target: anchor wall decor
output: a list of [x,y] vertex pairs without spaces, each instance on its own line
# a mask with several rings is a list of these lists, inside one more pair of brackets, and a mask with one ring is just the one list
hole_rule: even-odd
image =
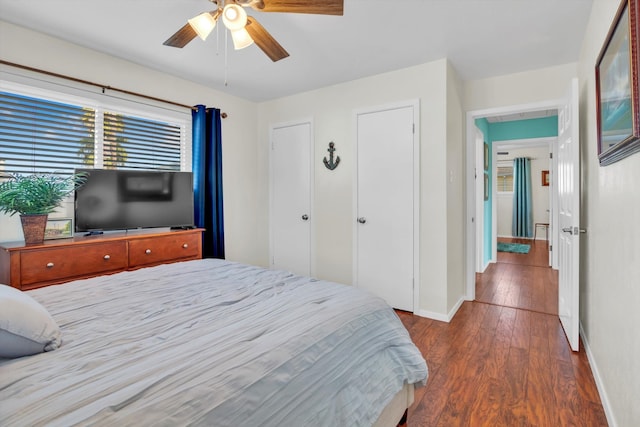
[[338,156],[337,155],[334,162],[334,153],[336,150],[334,147],[334,142],[330,142],[329,147],[327,151],[329,152],[329,159],[328,161],[326,157],[324,157],[323,162],[327,169],[332,170],[334,170],[338,165],[340,161],[340,157]]

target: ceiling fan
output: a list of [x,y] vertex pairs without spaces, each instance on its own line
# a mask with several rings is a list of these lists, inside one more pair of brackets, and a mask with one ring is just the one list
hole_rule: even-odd
[[243,8],[250,8],[256,11],[265,12],[279,12],[333,15],[343,15],[343,0],[208,0],[217,5],[215,10],[203,13],[188,20],[186,24],[162,44],[173,47],[182,48],[198,35],[204,41],[214,28],[220,17],[231,34],[235,50],[241,49],[255,43],[274,63],[290,55],[269,33],[255,18],[247,15]]

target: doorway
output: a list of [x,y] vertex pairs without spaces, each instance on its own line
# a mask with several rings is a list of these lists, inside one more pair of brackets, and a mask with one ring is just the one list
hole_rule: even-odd
[[[493,199],[497,193],[495,175],[490,181],[490,189],[484,199],[480,198],[478,188],[484,187],[485,174],[477,172],[477,144],[475,131],[477,119],[489,119],[495,122],[508,122],[545,117],[557,117],[558,105],[557,101],[549,101],[540,103],[467,112],[467,137],[466,160],[467,178],[466,185],[467,211],[466,234],[467,238],[466,247],[467,260],[466,299],[473,301],[476,297],[476,273],[481,272],[477,267],[478,263],[477,259],[476,248],[481,245],[484,249],[484,261],[481,265],[488,266],[493,262],[497,262],[497,254],[495,242],[497,241],[497,231],[496,214],[493,209]],[[484,168],[488,174],[495,173],[497,159],[495,151],[490,149],[488,165]],[[476,222],[478,205],[485,206],[483,224]],[[529,138],[533,138],[539,136],[533,133]],[[550,236],[550,244],[553,240],[553,236]],[[480,243],[478,239],[484,239]]]
[[[512,237],[513,203],[514,194],[513,165],[514,158],[523,157],[529,159],[531,179],[530,193],[532,205],[531,210],[533,231],[533,237],[543,239],[550,243],[549,235],[555,224],[552,217],[554,186],[548,181],[541,180],[545,171],[548,177],[552,169],[551,156],[553,147],[557,144],[557,136],[549,137],[502,141],[494,141],[492,148],[492,191],[493,195],[491,205],[492,227],[491,247],[493,248],[492,259],[497,260],[496,242],[499,238]],[[551,250],[547,254],[548,261],[547,265],[551,266]],[[546,248],[551,249],[553,244],[548,244]]]

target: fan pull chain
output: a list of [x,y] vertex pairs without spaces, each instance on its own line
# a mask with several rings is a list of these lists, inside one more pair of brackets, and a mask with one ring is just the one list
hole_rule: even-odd
[[224,64],[224,87],[228,86],[227,78],[228,72],[228,54],[227,56],[228,48],[228,31],[225,31],[225,35]]
[[218,25],[217,24],[215,28],[216,34],[216,56],[219,56],[220,49],[219,48],[219,44],[220,38],[219,34],[220,30],[220,26]]

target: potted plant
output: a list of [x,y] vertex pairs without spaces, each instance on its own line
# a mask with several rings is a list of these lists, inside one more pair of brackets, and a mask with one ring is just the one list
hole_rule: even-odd
[[69,176],[41,173],[27,175],[13,174],[0,184],[0,213],[6,213],[12,216],[17,213],[20,215],[26,245],[27,244],[42,243],[44,236],[48,215],[56,209],[66,197],[85,181],[85,174],[73,174]]

